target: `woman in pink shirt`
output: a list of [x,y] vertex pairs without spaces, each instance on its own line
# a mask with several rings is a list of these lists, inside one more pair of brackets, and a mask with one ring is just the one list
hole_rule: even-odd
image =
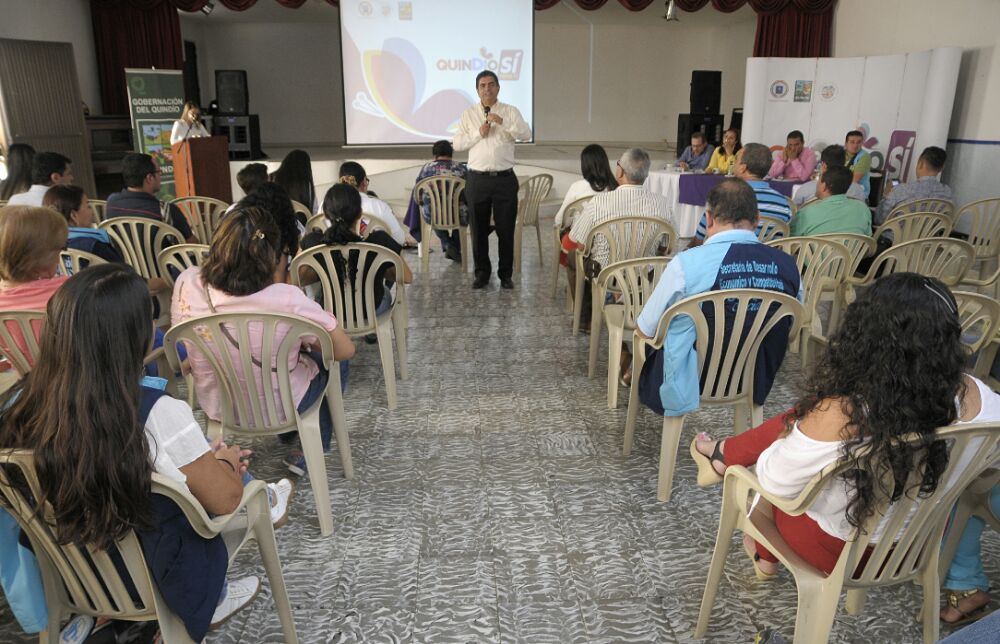
[[[302,316],[319,324],[331,334],[335,360],[350,360],[356,349],[333,316],[305,295],[298,287],[283,283],[284,262],[280,232],[272,216],[263,209],[237,206],[223,221],[213,237],[209,254],[202,266],[189,268],[179,276],[174,287],[171,311],[173,324],[215,313],[288,313]],[[292,393],[300,411],[310,407],[325,391],[329,373],[319,354],[305,346],[301,346],[294,363],[289,364]],[[221,389],[207,358],[192,349],[189,359],[199,403],[209,418],[221,420]],[[332,432],[332,422],[327,405],[322,405],[320,417],[320,426],[323,448],[328,451]],[[305,462],[301,452],[294,452],[285,460],[291,472],[300,475],[305,474]],[[261,350],[262,338],[250,327],[251,349]]]
[[[68,228],[65,218],[51,209],[26,206],[9,206],[0,209],[0,311],[45,311],[49,299],[68,278],[56,275],[61,251],[66,247]],[[7,327],[18,350],[28,358],[29,364],[33,364],[26,341],[17,325],[10,322]],[[33,327],[36,339],[40,336],[41,324],[40,319]]]

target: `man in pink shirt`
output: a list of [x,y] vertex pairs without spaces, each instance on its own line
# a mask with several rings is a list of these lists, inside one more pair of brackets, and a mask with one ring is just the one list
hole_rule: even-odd
[[785,148],[777,153],[768,174],[773,179],[783,178],[789,180],[804,182],[810,179],[817,163],[815,152],[811,148],[804,146],[804,136],[801,131],[793,130],[788,134]]

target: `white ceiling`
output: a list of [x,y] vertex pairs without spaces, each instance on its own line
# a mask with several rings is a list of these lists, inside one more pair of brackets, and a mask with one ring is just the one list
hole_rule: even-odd
[[[595,11],[583,11],[571,0],[564,0],[551,9],[535,12],[536,20],[539,24],[574,24],[585,23],[647,26],[651,24],[662,24],[665,29],[681,29],[685,24],[701,26],[731,24],[755,20],[755,14],[747,4],[735,12],[728,14],[716,11],[709,7],[693,13],[678,11],[679,23],[667,23],[662,20],[666,3],[656,0],[645,10],[638,12],[627,11],[617,0],[609,0],[605,6]],[[271,22],[296,23],[337,22],[340,10],[324,0],[307,0],[303,6],[297,9],[289,9],[272,0],[259,0],[250,9],[240,12],[229,10],[217,2],[211,14],[179,12],[182,18],[204,24],[233,22],[266,23]],[[389,0],[374,0],[378,2],[389,2]]]

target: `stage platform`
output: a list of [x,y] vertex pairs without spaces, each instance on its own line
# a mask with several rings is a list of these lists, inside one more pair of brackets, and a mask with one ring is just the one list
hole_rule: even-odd
[[[312,161],[313,177],[320,200],[330,186],[337,181],[340,163],[350,160],[362,163],[370,178],[370,189],[389,204],[400,219],[404,217],[410,194],[420,167],[432,159],[429,144],[414,146],[298,146],[310,154]],[[588,142],[550,142],[531,144],[518,144],[516,151],[517,165],[514,171],[520,176],[547,173],[554,175],[553,189],[542,209],[542,216],[554,214],[569,185],[580,177],[580,153]],[[653,169],[661,169],[676,158],[673,146],[660,142],[601,142],[613,162],[629,147],[642,147],[650,153]],[[267,164],[269,172],[277,169],[282,159],[293,147],[264,145],[264,151],[269,157],[255,161]],[[231,161],[230,165],[234,200],[242,198],[243,194],[236,183],[236,173],[250,161]],[[462,161],[467,158],[463,151],[455,155],[456,160]]]

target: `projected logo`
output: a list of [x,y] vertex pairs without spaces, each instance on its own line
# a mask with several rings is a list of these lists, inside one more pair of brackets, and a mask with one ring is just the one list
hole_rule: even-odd
[[[427,96],[426,64],[419,50],[409,41],[397,38],[385,40],[381,49],[364,51],[361,55],[365,91],[356,92],[352,101],[353,109],[376,118],[385,119],[407,133],[430,140],[453,136],[461,114],[473,101],[468,94],[452,89],[436,91]],[[353,41],[348,40],[349,52],[356,52]]]
[[438,59],[436,66],[439,71],[455,71],[470,72],[491,71],[496,73],[500,81],[515,81],[519,79],[521,71],[524,52],[520,49],[507,49],[501,50],[499,56],[495,56],[484,47],[479,50],[479,57],[459,59]]
[[778,80],[770,85],[770,93],[773,98],[778,99],[784,98],[788,95],[789,87],[785,81],[781,80]]

